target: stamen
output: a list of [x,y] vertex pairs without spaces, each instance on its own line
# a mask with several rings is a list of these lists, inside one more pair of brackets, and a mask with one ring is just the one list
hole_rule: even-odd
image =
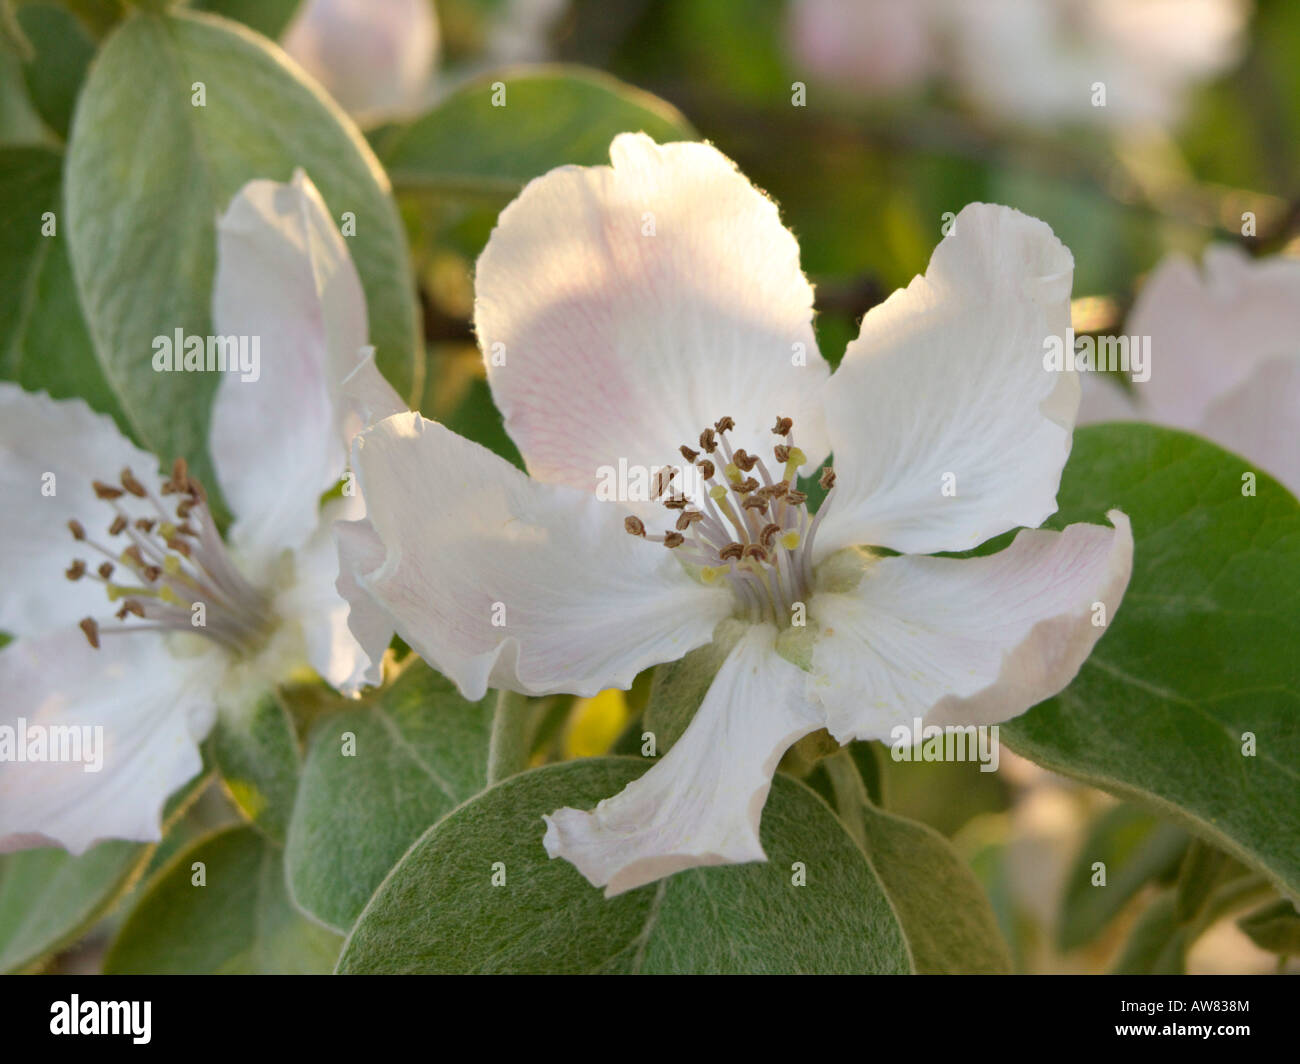
[[773,434],[780,436],[788,436],[793,426],[793,422],[791,418],[777,416],[775,427],[771,430]]
[[79,626],[86,636],[87,640],[94,649],[100,649],[98,623],[92,617],[87,617],[79,622]]
[[127,528],[128,522],[127,518],[119,513],[110,526],[108,530],[110,536],[114,536],[118,535]]
[[66,578],[71,581],[76,581],[86,574],[87,568],[86,563],[80,559],[75,559],[65,573]]
[[644,523],[638,518],[634,516],[629,516],[625,518],[624,525],[626,531],[630,534],[643,537],[646,535]]
[[686,445],[682,445],[679,450],[684,459],[689,463],[694,464],[699,455],[699,452],[690,448]]

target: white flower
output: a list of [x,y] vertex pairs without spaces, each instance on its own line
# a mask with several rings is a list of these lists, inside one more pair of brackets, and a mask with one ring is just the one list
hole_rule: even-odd
[[429,102],[433,87],[433,76],[439,48],[439,28],[432,0],[305,0],[282,37],[283,48],[310,74],[363,126],[412,116]]
[[320,495],[337,485],[346,465],[346,442],[365,420],[404,408],[372,363],[363,292],[345,246],[313,184],[300,171],[289,185],[255,180],[244,187],[219,222],[213,321],[220,336],[257,338],[262,358],[255,382],[226,370],[214,401],[209,444],[218,482],[237,519],[223,544],[200,487],[180,461],[162,478],[158,459],[128,441],[108,417],[95,413],[81,400],[58,400],[0,383],[0,488],[8,501],[0,529],[0,628],[16,638],[0,652],[0,728],[27,752],[27,738],[57,728],[103,728],[102,765],[94,772],[81,762],[0,760],[0,837],[10,846],[53,840],[78,853],[99,838],[158,839],[164,800],[201,769],[197,746],[222,708],[237,712],[308,664],[337,687],[357,682],[369,663],[346,627],[347,606],[334,589],[339,563],[330,527],[335,519],[365,512],[356,494],[320,505]]
[[788,15],[790,48],[800,68],[820,79],[857,91],[871,94],[895,92],[914,87],[937,72],[943,63],[938,38],[942,0],[792,0]]
[[[1032,124],[1047,125],[1074,121],[1123,126],[1141,123],[1169,124],[1180,117],[1189,88],[1229,68],[1241,55],[1244,29],[1252,6],[1248,0],[981,0],[950,3],[954,79],[984,110]],[[1105,106],[1094,106],[1094,84],[1105,86]]]
[[1180,254],[1168,257],[1157,268],[1141,290],[1125,329],[1134,337],[1151,337],[1150,378],[1127,393],[1094,376],[1089,376],[1079,421],[1140,419],[1197,432],[1259,464],[1300,496],[1300,448],[1295,427],[1300,406],[1300,259],[1281,257],[1254,260],[1236,246],[1220,245],[1207,248],[1201,270]]
[[[1024,531],[1002,552],[969,560],[924,556],[967,549],[1051,515],[1079,399],[1076,375],[1043,369],[1043,339],[1067,329],[1073,260],[1044,224],[1005,207],[970,205],[934,253],[927,273],[869,313],[834,377],[815,348],[811,289],[776,208],[711,146],[620,135],[611,146],[612,167],[562,167],[532,182],[504,212],[477,266],[476,325],[496,402],[532,476],[415,413],[388,418],[354,440],[353,459],[370,520],[345,527],[341,582],[366,645],[393,629],[475,700],[491,686],[532,694],[626,688],[640,671],[717,639],[734,644],[686,733],[646,775],[589,813],[563,808],[549,817],[545,845],[613,895],[686,867],[762,859],[757,822],[779,757],[798,737],[825,726],[840,741],[886,737],[896,723],[991,723],[1012,717],[1066,686],[1104,630],[1092,623],[1099,602],[1112,617],[1129,577],[1132,545],[1128,519],[1113,511],[1113,528],[1075,524],[1062,532]],[[691,492],[658,505],[599,501],[602,467],[666,466],[675,459],[688,470],[674,481]],[[791,476],[813,473],[831,450],[839,479],[813,517]]]

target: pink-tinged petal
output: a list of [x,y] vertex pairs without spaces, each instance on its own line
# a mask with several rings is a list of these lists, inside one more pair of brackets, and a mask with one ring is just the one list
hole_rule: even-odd
[[1294,494],[1300,497],[1300,434],[1296,431],[1300,417],[1300,336],[1296,336],[1296,353],[1263,362],[1246,381],[1211,404],[1202,420],[1200,431],[1214,441],[1254,462],[1276,478]]
[[439,29],[432,0],[305,0],[283,37],[284,50],[308,71],[362,125],[411,116],[429,101],[439,44]]
[[81,618],[108,612],[109,604],[102,584],[87,577],[72,583],[64,575],[75,556],[95,567],[105,560],[74,539],[66,523],[78,520],[92,538],[109,545],[107,529],[115,515],[109,504],[94,497],[92,480],[116,483],[125,466],[144,481],[157,475],[159,461],[127,440],[109,417],[93,412],[82,399],[54,400],[44,393],[27,393],[15,384],[0,381],[0,490],[6,502],[0,524],[0,630],[15,636],[32,636],[72,626]]
[[[16,730],[21,719],[24,729],[78,728],[81,761],[0,761],[0,838],[20,835],[58,843],[73,853],[83,853],[95,840],[112,838],[151,842],[160,838],[161,811],[168,797],[202,770],[198,746],[215,719],[213,695],[224,667],[220,655],[210,651],[183,658],[172,655],[165,640],[151,631],[125,636],[102,636],[99,650],[92,649],[78,628],[19,641],[0,651],[0,726]],[[98,770],[88,771],[92,746],[102,757]],[[102,729],[102,746],[95,738],[95,728]]]
[[667,548],[624,532],[624,509],[572,488],[534,482],[495,454],[412,412],[386,419],[354,441],[353,460],[373,530],[387,553],[376,569],[354,573],[353,580],[385,610],[393,628],[410,646],[456,683],[466,698],[478,700],[489,685],[535,694],[569,692],[589,697],[608,687],[627,688],[643,668],[677,658],[710,640],[714,626],[733,609],[729,591],[696,583]]
[[921,718],[928,724],[994,724],[1018,715],[1067,686],[1113,618],[1131,574],[1133,544],[1129,519],[1118,510],[1107,514],[1114,528],[1077,523],[1060,532],[1028,529],[997,554],[965,559],[907,556],[888,557],[871,562],[857,587],[849,592],[817,591],[809,609],[819,631],[813,650],[810,690],[825,706],[829,731],[839,740],[887,738],[893,727]]
[[797,242],[780,220],[777,208],[713,147],[698,143],[656,144],[644,134],[623,134],[611,146],[612,167],[563,167],[534,180],[504,212],[477,265],[475,321],[494,397],[533,477],[589,490],[596,488],[603,467],[681,465],[680,445],[696,447],[701,430],[727,415],[735,419],[734,443],[767,458],[774,442],[770,430],[778,415],[794,418],[796,441],[815,462],[827,452],[817,396],[828,370],[817,349],[812,328],[812,291],[800,268]]
[[751,626],[727,657],[688,729],[661,761],[617,795],[603,800],[590,812],[564,807],[546,817],[544,844],[550,856],[568,859],[594,886],[604,886],[608,898],[688,868],[766,860],[759,838],[760,818],[779,759],[795,741],[824,724],[819,708],[805,694],[805,674],[775,653],[773,625]]
[[376,675],[383,650],[391,639],[391,632],[373,661],[349,628],[349,604],[335,587],[340,575],[340,556],[335,537],[335,522],[351,524],[364,516],[364,505],[359,495],[329,501],[323,509],[321,524],[306,543],[293,557],[293,581],[277,598],[274,607],[277,616],[300,627],[305,641],[308,661],[320,676],[335,688],[351,693],[359,687],[367,675]]
[[936,41],[936,10],[932,0],[876,0],[867,4],[859,0],[794,0],[789,9],[791,49],[801,68],[814,77],[855,93],[895,93],[915,86],[935,71],[941,58]]
[[218,224],[218,253],[213,319],[219,335],[256,341],[260,355],[256,372],[224,373],[213,407],[210,448],[221,488],[237,518],[230,537],[246,549],[266,554],[302,545],[317,526],[319,497],[343,475],[349,438],[363,426],[359,402],[381,417],[405,408],[375,368],[367,343],[367,313],[363,290],[345,243],[321,197],[306,175],[299,170],[288,185],[259,179],[244,186]]
[[1283,355],[1300,356],[1300,260],[1281,257],[1254,261],[1239,249],[1228,245],[1207,248],[1201,270],[1180,255],[1163,261],[1141,290],[1127,326],[1131,334],[1151,337],[1151,377],[1138,390],[1151,420],[1195,430],[1214,401],[1243,385],[1265,361]]
[[974,203],[963,209],[934,253],[927,272],[869,312],[826,391],[826,418],[838,478],[833,501],[816,541],[823,554],[845,546],[869,544],[917,554],[968,549],[1016,526],[1037,526],[1056,509],[1056,490],[1069,451],[1080,389],[1075,371],[1046,368],[1047,338],[1066,336],[1074,259],[1045,224],[1009,208]]

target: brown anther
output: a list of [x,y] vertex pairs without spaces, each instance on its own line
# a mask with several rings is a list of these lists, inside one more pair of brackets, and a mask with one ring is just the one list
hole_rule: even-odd
[[677,519],[675,528],[679,531],[685,531],[693,524],[703,519],[703,515],[700,511],[684,510]]
[[797,506],[801,505],[807,501],[807,494],[793,489],[787,492],[786,496],[786,500],[790,505]]
[[166,541],[166,544],[169,549],[183,555],[188,558],[191,554],[191,548],[186,542],[177,536],[173,536]]
[[761,562],[767,562],[769,559],[769,555],[766,549],[761,545],[756,543],[752,543],[745,546],[743,550],[743,557],[746,559],[755,559]]
[[174,460],[172,469],[171,480],[177,491],[183,490],[185,483],[188,479],[188,468],[185,458],[178,457]]
[[124,494],[123,490],[96,480],[92,482],[92,486],[97,497],[101,499],[110,500],[119,498]]
[[115,518],[108,530],[109,534],[113,536],[118,535],[126,529],[128,525],[128,519],[119,513]]
[[783,531],[781,526],[775,523],[770,523],[761,530],[759,538],[760,542],[767,548],[771,548],[774,538]]
[[135,568],[142,569],[145,564],[144,560],[138,546],[132,544],[123,551],[123,556],[131,562]]
[[68,527],[75,540],[81,541],[85,539],[85,534],[84,527],[74,519],[67,522]]
[[625,529],[629,534],[644,537],[646,533],[644,523],[638,518],[634,516],[629,516],[625,518],[624,525]]
[[740,494],[747,494],[756,490],[759,486],[759,482],[754,477],[748,477],[733,486],[735,491]]
[[706,481],[712,479],[716,472],[716,468],[713,462],[707,459],[704,459],[699,462],[698,467],[702,476]]
[[742,449],[737,449],[733,457],[733,461],[736,466],[744,472],[748,473],[754,468],[758,461],[758,457],[750,455]]
[[141,498],[146,497],[147,493],[144,487],[133,474],[129,468],[124,468],[121,473],[120,479],[122,485],[125,490],[134,496]]
[[110,579],[114,571],[114,567],[111,562],[105,561],[98,567],[97,571],[100,577],[107,581]]
[[148,533],[154,528],[155,520],[141,517],[135,521],[135,527],[139,530]]
[[667,468],[657,470],[654,474],[653,481],[653,497],[657,498],[665,492],[678,472],[677,467],[665,467]]
[[201,483],[193,477],[188,477],[185,483],[185,492],[196,502],[202,502],[206,501],[206,493]]
[[828,466],[823,470],[819,479],[820,486],[825,490],[829,490],[835,485],[836,475],[833,467]]
[[667,532],[664,537],[664,545],[670,549],[679,546],[685,542],[685,538],[680,532]]
[[786,496],[790,488],[790,482],[784,479],[773,484],[767,489],[769,494],[774,498],[780,498]]
[[778,416],[775,425],[771,431],[778,436],[788,436],[793,426],[793,422],[791,418]]
[[783,444],[774,445],[774,454],[778,463],[784,464],[788,462],[789,458],[790,446]]
[[197,504],[192,499],[184,499],[177,507],[177,516],[183,521],[187,518],[190,512]]
[[145,580],[150,583],[154,582],[162,575],[163,571],[161,567],[154,565],[149,565],[143,569],[142,574]]
[[79,626],[85,635],[92,648],[99,649],[99,635],[97,622],[92,617],[87,617],[79,622]]
[[717,421],[714,426],[719,433],[723,433],[730,430],[734,429],[735,425],[734,419],[728,416],[724,416]]
[[758,511],[766,510],[768,503],[767,498],[759,493],[755,493],[742,501],[742,508]]
[[181,535],[185,535],[196,538],[199,536],[198,530],[186,523],[183,523],[177,527],[177,533]]
[[145,618],[145,612],[143,606],[136,600],[132,599],[128,599],[124,601],[121,611],[119,611],[119,618],[124,614],[132,614],[141,618]]
[[666,508],[676,510],[684,510],[688,503],[687,497],[683,495],[677,495],[664,500],[663,504]]
[[73,581],[79,580],[85,573],[87,568],[86,563],[80,559],[75,559],[65,573],[68,580]]
[[682,445],[679,450],[686,462],[693,464],[699,456],[699,452],[690,448],[686,445]]
[[717,449],[716,434],[714,429],[710,428],[706,428],[700,435],[699,442],[701,449],[705,452],[711,454]]
[[743,558],[744,549],[744,545],[738,542],[732,542],[723,547],[719,552],[720,560],[737,559]]

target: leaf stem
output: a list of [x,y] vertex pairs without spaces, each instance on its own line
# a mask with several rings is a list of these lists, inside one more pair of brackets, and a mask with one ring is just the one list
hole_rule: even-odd
[[490,786],[524,770],[528,765],[530,750],[530,728],[531,716],[527,696],[501,689],[495,707],[489,743],[487,771],[487,784]]

